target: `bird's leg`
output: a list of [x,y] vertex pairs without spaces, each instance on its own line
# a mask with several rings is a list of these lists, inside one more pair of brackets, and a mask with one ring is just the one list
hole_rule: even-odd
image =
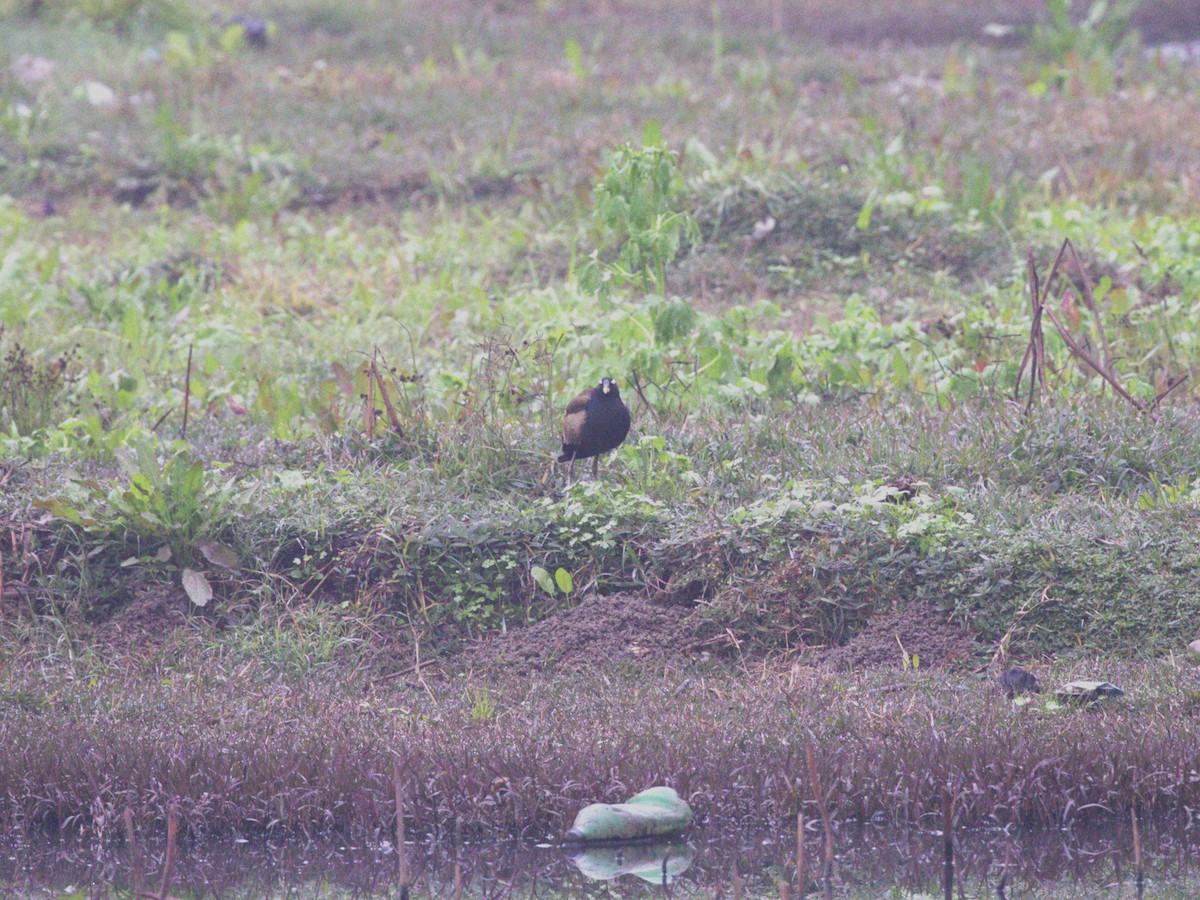
[[599,453],[593,457],[592,472],[592,477],[594,481],[598,480],[598,471]]
[[573,455],[568,462],[566,486],[569,488],[572,484],[574,463],[575,463],[575,458]]

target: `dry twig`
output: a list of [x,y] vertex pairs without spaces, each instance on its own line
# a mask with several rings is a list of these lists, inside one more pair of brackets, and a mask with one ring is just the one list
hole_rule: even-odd
[[[1025,414],[1031,412],[1040,385],[1046,387],[1046,361],[1042,314],[1048,317],[1072,354],[1103,379],[1104,383],[1112,386],[1118,395],[1140,412],[1148,412],[1153,415],[1163,400],[1186,380],[1186,376],[1179,376],[1170,380],[1149,405],[1135,397],[1123,385],[1113,366],[1112,351],[1093,290],[1077,251],[1069,239],[1064,239],[1044,286],[1040,281],[1032,248],[1028,252],[1027,266],[1031,306],[1030,338],[1019,366],[1013,398],[1019,399],[1026,368],[1030,368],[1028,397],[1025,404]],[[1101,347],[1101,359],[1096,359],[1070,331],[1046,300],[1063,261],[1068,255],[1080,283],[1084,302],[1095,320]]]

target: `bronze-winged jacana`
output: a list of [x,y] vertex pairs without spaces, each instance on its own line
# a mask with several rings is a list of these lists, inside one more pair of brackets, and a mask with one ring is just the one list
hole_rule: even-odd
[[562,430],[562,453],[558,458],[558,462],[568,462],[568,484],[573,474],[574,460],[593,457],[592,473],[594,479],[598,477],[598,465],[599,455],[614,449],[622,443],[629,431],[631,420],[629,411],[620,398],[619,388],[612,377],[604,377],[596,387],[583,391],[567,405]]
[[1042,689],[1038,680],[1034,674],[1021,667],[1015,667],[1004,672],[998,679],[999,684],[1006,694],[1008,699],[1012,700],[1015,696],[1041,693]]

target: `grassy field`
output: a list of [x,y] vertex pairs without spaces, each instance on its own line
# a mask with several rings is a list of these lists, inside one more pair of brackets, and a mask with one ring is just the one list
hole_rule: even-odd
[[[118,701],[133,692],[191,736],[206,734],[212,697],[251,735],[255,708],[273,722],[274,694],[320,683],[356,746],[407,742],[409,722],[446,720],[457,736],[515,689],[497,674],[455,675],[463,644],[557,615],[590,595],[634,591],[689,608],[714,640],[702,669],[748,708],[768,710],[790,690],[775,679],[861,632],[874,615],[921,604],[968,633],[976,649],[933,695],[979,695],[978,671],[995,658],[1031,659],[1064,676],[1127,666],[1144,696],[1120,720],[1130,735],[1152,704],[1147,742],[1182,762],[1197,749],[1191,673],[1175,664],[1200,622],[1200,113],[1200,66],[1182,56],[1200,24],[1189,2],[1113,3],[1099,19],[1054,19],[1055,3],[878,4],[852,17],[838,3],[528,2],[266,4],[267,46],[250,43],[231,3],[7,1],[0,45],[0,726],[11,825],[79,823],[134,805],[152,822],[186,786],[150,788],[168,761],[159,737],[101,761],[71,743],[158,728]],[[617,703],[656,682],[644,672],[628,687],[549,679],[497,744],[468,745],[503,769],[522,811],[421,779],[447,761],[432,744],[407,757],[418,825],[435,832],[448,814],[493,833],[559,825],[578,796],[539,792],[541,748],[505,743],[597,691]],[[594,481],[567,486],[554,457],[566,401],[611,374],[633,411],[633,433]],[[711,784],[711,816],[777,823],[812,801],[791,778],[801,720],[778,724],[781,758],[752,796]],[[208,790],[187,825],[218,830],[267,823],[282,761],[264,744],[260,776]],[[383,780],[347,806],[289,805],[280,828],[361,827],[387,813],[387,761],[338,744],[352,774]],[[894,784],[851,784],[839,815],[916,815],[956,773],[999,764],[953,758],[900,808]],[[1060,820],[1080,803],[1043,782],[1021,802],[963,794],[967,820]],[[1161,784],[1131,786],[1091,772],[1111,805],[1174,812],[1195,781],[1181,768]],[[686,781],[686,744],[637,716],[662,753],[621,782]],[[1071,736],[1029,735],[1032,750],[1075,740],[1063,773],[1105,756],[1094,717],[1069,716]],[[934,744],[966,753],[1008,708],[912,740],[914,762]],[[32,722],[54,723],[58,768],[33,767]],[[700,718],[732,748],[715,773],[738,755],[738,722]],[[843,724],[868,738],[881,713],[846,709]],[[599,756],[566,781],[604,791]],[[855,672],[820,689],[871,690]],[[133,764],[140,782],[91,784]],[[818,745],[837,745],[837,727],[813,733]],[[195,759],[196,771],[225,771],[221,759]],[[1077,250],[1050,273],[1064,239]]]

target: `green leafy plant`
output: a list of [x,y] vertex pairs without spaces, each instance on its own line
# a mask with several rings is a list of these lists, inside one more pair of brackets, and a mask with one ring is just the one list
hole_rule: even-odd
[[570,596],[574,586],[572,575],[564,568],[558,567],[552,577],[549,571],[535,564],[530,571],[531,576],[536,584],[545,592],[552,597],[556,594],[556,589],[564,595]]
[[192,28],[202,21],[202,14],[193,5],[181,0],[47,0],[30,6],[36,6],[39,13],[54,18],[82,18],[97,25],[110,28],[117,32],[128,33],[137,25],[161,28]]
[[496,691],[484,687],[468,686],[464,693],[466,701],[470,704],[470,720],[477,723],[493,720],[498,712],[498,695]]
[[255,216],[269,216],[284,208],[296,195],[295,177],[301,169],[299,161],[288,150],[262,145],[247,145],[241,136],[211,136],[192,131],[181,122],[170,105],[162,104],[155,113],[153,121],[157,143],[159,171],[169,181],[169,189],[183,190],[205,200],[205,211],[216,218],[234,222]]
[[122,561],[121,566],[145,564],[178,572],[182,586],[195,604],[203,607],[213,596],[211,584],[200,568],[202,561],[223,569],[236,569],[239,564],[238,553],[218,538],[230,521],[248,502],[236,478],[215,482],[203,462],[194,458],[189,444],[177,442],[165,459],[161,458],[159,444],[145,434],[115,452],[124,477],[108,484],[90,481],[78,483],[85,489],[81,503],[62,498],[38,501],[36,505],[88,532],[114,539],[122,549],[133,549],[135,554]]
[[168,177],[186,183],[198,185],[215,174],[216,163],[220,155],[220,150],[215,141],[202,135],[190,132],[178,118],[170,105],[163,103],[158,107],[153,120],[158,147],[158,155],[161,172]]
[[1137,38],[1137,33],[1131,27],[1132,15],[1141,4],[1141,0],[1093,0],[1081,20],[1075,22],[1071,16],[1071,0],[1046,0],[1047,17],[1029,30],[1029,48],[1034,57],[1044,63],[1030,83],[1030,90],[1036,96],[1052,87],[1066,84],[1075,79],[1081,80],[1093,93],[1102,94],[1112,90],[1118,58]]
[[590,73],[589,66],[585,63],[579,42],[573,38],[568,38],[564,43],[564,56],[568,70],[572,77],[580,81],[586,80]]
[[1152,490],[1138,497],[1138,508],[1147,511],[1183,503],[1200,505],[1200,481],[1184,476],[1173,482],[1161,480],[1154,472],[1149,474]]
[[[666,265],[676,257],[685,243],[698,244],[701,237],[695,219],[674,206],[683,185],[678,170],[678,155],[659,143],[650,143],[643,146],[622,145],[614,150],[607,170],[595,188],[595,206],[597,222],[602,232],[602,242],[582,269],[580,280],[584,287],[606,297],[629,284],[637,285],[645,293],[666,296]],[[609,251],[615,251],[615,258],[608,260]]]
[[1141,4],[1141,0],[1093,0],[1082,19],[1077,23],[1071,18],[1071,0],[1046,0],[1046,19],[1034,25],[1028,32],[1030,50],[1036,56],[1048,62],[1064,63],[1071,55],[1086,60],[1112,58],[1132,36],[1131,17]]

